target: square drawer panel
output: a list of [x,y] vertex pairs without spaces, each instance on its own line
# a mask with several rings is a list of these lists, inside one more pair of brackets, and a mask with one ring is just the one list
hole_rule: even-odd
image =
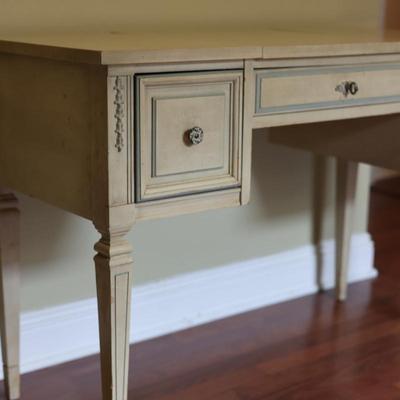
[[139,202],[236,187],[240,186],[241,180],[242,110],[242,71],[224,71],[212,72],[147,75],[137,75],[136,83],[136,201]]
[[400,64],[372,64],[366,65],[296,68],[256,70],[256,115],[266,115],[302,111],[307,111],[391,103],[400,101]]

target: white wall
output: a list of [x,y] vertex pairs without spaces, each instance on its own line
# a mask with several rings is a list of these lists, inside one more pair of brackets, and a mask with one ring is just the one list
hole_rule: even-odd
[[59,2],[48,0],[33,1],[29,0],[2,0],[0,18],[0,34],[17,34],[35,31],[40,33],[70,30],[74,32],[83,32],[97,30],[108,30],[117,31],[151,29],[173,29],[185,25],[195,30],[212,28],[223,29],[253,29],[258,26],[263,29],[314,29],[338,31],[342,29],[363,30],[375,28],[381,24],[383,11],[382,0],[248,0],[206,0],[198,1],[176,0],[160,0],[142,1],[120,0],[116,3],[105,0],[88,1],[74,0]]

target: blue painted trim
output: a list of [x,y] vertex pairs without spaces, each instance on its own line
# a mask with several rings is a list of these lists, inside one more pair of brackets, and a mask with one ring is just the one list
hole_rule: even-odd
[[326,102],[318,103],[310,103],[302,105],[294,105],[271,107],[263,109],[260,109],[262,113],[267,114],[287,113],[299,111],[306,111],[322,109],[346,108],[349,107],[360,106],[375,105],[400,102],[400,95],[398,96],[377,97],[373,97],[366,99],[347,99],[343,100]]
[[256,108],[255,112],[257,115],[280,114],[285,113],[307,111],[329,109],[350,107],[359,106],[375,105],[400,102],[400,87],[399,90],[399,95],[374,97],[359,99],[355,98],[315,103],[297,104],[292,104],[284,106],[269,107],[265,108],[261,107],[261,86],[262,80],[268,78],[302,76],[308,76],[323,75],[329,73],[362,72],[377,71],[387,71],[400,69],[400,64],[387,64],[383,65],[373,65],[334,67],[302,68],[262,70],[256,74]]

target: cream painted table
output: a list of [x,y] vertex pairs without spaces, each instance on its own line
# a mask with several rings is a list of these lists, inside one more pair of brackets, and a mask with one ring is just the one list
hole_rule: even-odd
[[101,235],[94,247],[99,310],[103,400],[127,400],[130,298],[132,277],[131,245],[123,238],[137,221],[218,208],[248,204],[250,191],[252,129],[286,127],[268,130],[271,141],[338,157],[337,226],[337,295],[342,301],[346,295],[346,268],[358,161],[400,170],[400,141],[398,131],[400,104],[400,34],[380,31],[369,35],[261,31],[244,32],[170,33],[115,33],[48,35],[4,38],[0,43],[0,181],[3,188],[0,193],[1,293],[1,330],[5,377],[8,399],[19,399],[18,205],[12,189],[27,194],[92,221]]

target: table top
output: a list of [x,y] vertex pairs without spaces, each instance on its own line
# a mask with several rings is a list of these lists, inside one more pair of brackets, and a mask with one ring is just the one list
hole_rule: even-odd
[[341,32],[319,31],[300,31],[266,30],[256,28],[236,31],[220,30],[195,31],[189,30],[166,30],[158,32],[119,32],[115,31],[78,33],[69,32],[61,33],[35,33],[5,36],[0,37],[0,52],[95,64],[121,64],[158,62],[257,59],[278,59],[289,58],[384,54],[400,53],[400,31]]

